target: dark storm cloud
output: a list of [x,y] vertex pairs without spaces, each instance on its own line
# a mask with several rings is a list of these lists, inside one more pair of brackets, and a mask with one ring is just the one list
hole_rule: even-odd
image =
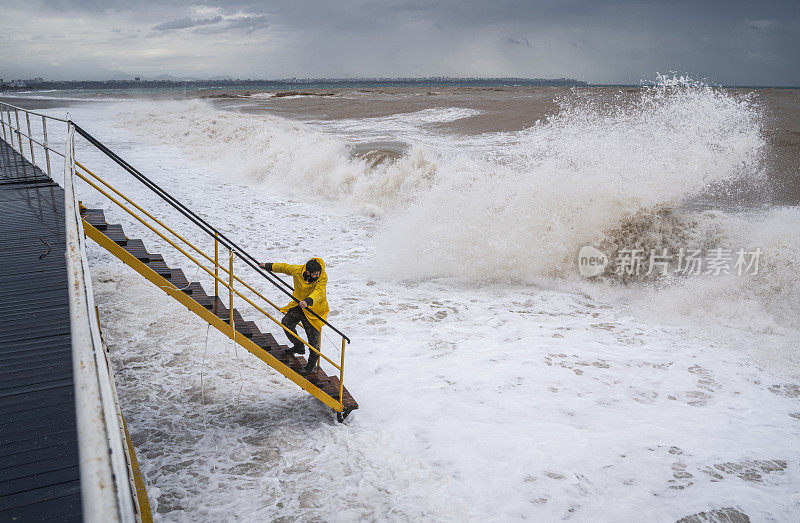
[[512,38],[508,38],[506,43],[513,45],[520,45],[520,46],[524,45],[527,47],[531,47],[531,45],[529,41],[525,38],[520,38],[519,40]]
[[[71,15],[87,21],[107,35],[124,20],[125,30],[117,38],[128,38],[132,31],[143,30],[159,37],[139,40],[161,48],[142,50],[144,56],[162,56],[165,51],[184,49],[190,37],[199,59],[180,62],[198,71],[213,67],[212,75],[228,73],[258,76],[402,76],[447,75],[571,76],[595,82],[635,82],[656,72],[679,71],[725,83],[799,84],[800,80],[797,51],[800,46],[800,3],[796,0],[663,1],[543,0],[351,0],[346,2],[279,0],[8,0],[15,15],[35,20],[43,12],[52,17],[40,22],[42,34],[51,31],[53,17],[63,17],[65,31]],[[28,54],[26,62],[57,63],[56,49],[51,56]],[[75,36],[76,55],[82,56],[78,48],[97,49],[94,42]],[[0,66],[23,59],[11,51],[0,57]],[[119,55],[104,59],[127,64],[124,52],[134,50],[120,45]],[[152,58],[152,68],[164,67],[164,59]]]
[[201,27],[194,30],[194,34],[201,34],[210,35],[223,33],[236,30],[243,31],[247,34],[251,34],[256,30],[265,28],[270,25],[266,16],[255,16],[253,17],[234,17],[225,19],[224,23],[215,25],[210,27]]
[[765,20],[749,20],[746,22],[748,27],[753,30],[758,31],[762,31],[770,29],[774,24],[774,22],[770,20]]
[[163,22],[153,27],[153,31],[168,31],[215,24],[223,20],[221,16],[216,16],[216,17],[205,19],[200,19],[194,20],[188,17],[185,17],[180,19]]
[[227,29],[244,29],[251,30],[269,26],[267,16],[256,16],[254,17],[243,17],[227,19]]

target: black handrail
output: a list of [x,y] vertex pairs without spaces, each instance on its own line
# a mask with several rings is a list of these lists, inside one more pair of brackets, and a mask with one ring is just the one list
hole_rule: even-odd
[[[267,272],[279,282],[291,290],[290,286],[271,271],[263,272],[256,259],[195,213],[124,160],[79,126],[70,120],[69,124],[74,126],[75,130],[88,141],[177,210],[210,236],[214,237],[240,259],[297,303],[301,302],[294,295],[283,288],[270,277]],[[341,336],[350,344],[350,339],[343,333],[309,308],[304,309],[311,312],[314,316]]]

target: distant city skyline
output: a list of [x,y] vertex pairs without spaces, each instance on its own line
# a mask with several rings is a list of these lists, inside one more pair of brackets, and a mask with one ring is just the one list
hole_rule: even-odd
[[169,75],[162,75],[152,79],[136,77],[123,79],[99,80],[49,80],[41,78],[6,80],[0,77],[0,91],[6,91],[62,89],[90,89],[169,88],[181,87],[198,88],[263,88],[294,92],[298,89],[316,89],[347,88],[355,86],[409,85],[425,85],[460,86],[475,85],[584,86],[589,84],[579,80],[564,78],[551,79],[531,78],[440,77],[427,77],[413,78],[409,77],[381,78],[358,77],[348,78],[306,78],[262,79],[216,78],[206,79],[173,77]]
[[595,84],[634,84],[673,72],[724,85],[800,85],[800,2],[789,0],[754,3],[739,1],[612,2],[581,0],[557,1],[392,1],[311,2],[230,0],[202,3],[180,0],[109,0],[101,3],[96,0],[8,0],[4,9],[5,28],[1,36],[0,77],[10,79],[42,77],[48,80],[104,80],[167,76],[204,79],[218,77],[269,79],[289,78],[470,77],[571,78]]

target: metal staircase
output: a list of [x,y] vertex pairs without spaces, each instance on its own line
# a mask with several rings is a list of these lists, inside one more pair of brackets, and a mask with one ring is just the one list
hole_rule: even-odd
[[[341,423],[358,405],[344,385],[345,345],[351,340],[338,329],[309,309],[323,324],[341,337],[341,347],[336,361],[281,324],[279,319],[265,309],[280,310],[278,306],[243,278],[243,273],[265,279],[283,294],[297,302],[290,286],[274,274],[259,267],[256,259],[215,228],[74,123],[69,121],[71,131],[80,135],[181,214],[188,222],[201,230],[206,239],[213,241],[213,254],[208,253],[166,224],[77,160],[73,160],[64,184],[74,184],[79,179],[138,221],[167,244],[176,255],[181,254],[198,269],[198,273],[213,281],[214,293],[207,293],[199,281],[189,281],[181,269],[168,266],[160,254],[148,252],[142,239],[127,238],[121,224],[108,224],[103,210],[80,207],[83,229],[86,235],[201,318],[335,411]],[[243,301],[289,336],[320,355],[320,365],[324,362],[338,371],[338,376],[326,374],[320,366],[312,373],[304,376],[299,372],[306,363],[305,358],[285,351],[288,347],[279,344],[270,332],[262,332],[256,322],[245,320],[234,305],[235,300]],[[239,262],[235,270],[234,260]]]
[[[326,375],[320,367],[313,373],[303,377],[300,372],[306,361],[304,357],[284,352],[288,347],[278,343],[273,335],[268,332],[263,334],[255,322],[245,320],[236,308],[230,309],[218,296],[208,295],[199,282],[189,282],[181,269],[168,267],[161,254],[148,252],[142,240],[127,238],[121,225],[107,223],[103,210],[82,208],[81,212],[85,234],[182,304],[260,359],[338,412],[342,420],[358,406],[346,388],[341,387],[341,402],[339,401],[340,383],[339,377]],[[234,329],[229,325],[232,317]]]

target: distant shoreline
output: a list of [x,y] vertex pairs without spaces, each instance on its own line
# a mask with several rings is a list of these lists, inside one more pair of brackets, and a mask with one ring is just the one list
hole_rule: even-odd
[[61,90],[77,89],[188,88],[208,89],[223,88],[260,88],[270,90],[283,90],[299,88],[332,87],[422,86],[433,85],[454,86],[589,86],[587,82],[566,78],[553,79],[507,78],[437,78],[355,79],[323,79],[248,80],[138,80],[46,81],[27,83],[23,86],[13,86],[8,83],[0,87],[2,91]]
[[[440,86],[445,87],[604,87],[637,88],[652,85],[651,83],[637,84],[594,84],[570,78],[549,79],[535,78],[462,78],[434,77],[433,78],[323,79],[239,80],[86,80],[43,81],[19,85],[18,80],[0,85],[0,94],[13,96],[17,93],[42,91],[147,89],[168,90],[186,89],[197,90],[245,90],[284,91],[353,88],[408,87]],[[714,87],[737,89],[800,89],[800,86],[738,85],[714,85]]]

